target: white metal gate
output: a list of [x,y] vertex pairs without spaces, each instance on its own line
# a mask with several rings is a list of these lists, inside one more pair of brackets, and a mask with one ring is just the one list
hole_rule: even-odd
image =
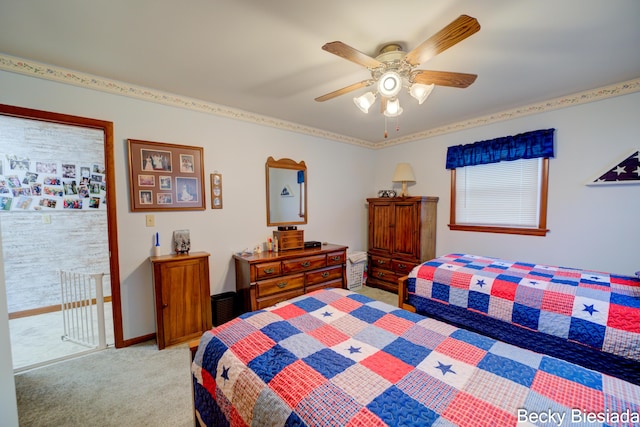
[[61,304],[64,329],[62,339],[74,342],[91,348],[102,349],[106,348],[106,338],[104,308],[104,297],[102,280],[105,273],[96,273],[92,274],[67,271],[60,271],[61,294],[62,300]]

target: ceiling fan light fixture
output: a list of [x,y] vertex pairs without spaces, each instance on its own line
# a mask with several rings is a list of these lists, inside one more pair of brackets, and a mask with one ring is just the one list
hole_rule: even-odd
[[353,98],[355,104],[364,114],[368,113],[370,107],[375,103],[376,97],[373,92],[370,91],[358,97]]
[[411,85],[409,91],[410,95],[417,100],[419,105],[423,103],[430,94],[434,88],[434,84],[427,85],[419,83],[415,83]]
[[399,73],[392,71],[387,71],[382,75],[378,81],[378,92],[385,97],[390,98],[397,96],[402,88],[402,79]]
[[399,100],[396,98],[390,100],[389,101],[388,99],[384,113],[385,117],[397,117],[401,115],[403,111],[402,107],[400,107]]

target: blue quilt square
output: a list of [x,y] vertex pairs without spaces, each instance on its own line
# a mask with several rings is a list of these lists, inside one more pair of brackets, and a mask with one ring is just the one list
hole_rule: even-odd
[[553,283],[563,284],[573,286],[578,286],[579,284],[579,280],[578,278],[574,279],[568,277],[564,278],[561,277],[551,278],[550,282]]
[[493,339],[464,329],[458,329],[449,336],[458,340],[471,344],[484,350],[489,351],[497,341]]
[[583,319],[572,317],[570,326],[568,339],[576,341],[601,350],[606,330],[606,327]]
[[366,305],[364,305],[350,312],[350,315],[371,324],[378,320],[386,314],[385,312],[371,307]]
[[282,371],[285,367],[298,360],[297,357],[286,349],[279,345],[276,345],[266,352],[259,356],[258,356],[248,363],[248,367],[252,370],[267,384],[272,380],[275,375]]
[[364,295],[358,293],[354,293],[354,294],[348,296],[348,298],[349,298],[362,303],[365,304],[369,303],[376,300],[374,300]]
[[610,303],[628,307],[640,308],[640,298],[636,297],[613,292],[610,297]]
[[415,313],[405,310],[396,309],[396,310],[389,313],[400,318],[411,321],[412,323],[416,323],[420,321],[425,319],[425,317],[416,313]]
[[201,363],[202,368],[217,376],[216,368],[220,359],[226,351],[228,347],[214,335],[206,346],[206,350],[203,354],[203,359]]
[[471,309],[476,310],[483,313],[488,313],[489,303],[490,299],[490,295],[474,291],[469,291],[468,308]]
[[304,299],[293,302],[293,306],[294,305],[300,308],[309,313],[314,311],[327,304],[323,302],[316,299],[317,298],[309,297]]
[[426,358],[432,350],[415,344],[403,338],[398,338],[382,349],[385,352],[394,356],[412,366],[416,366]]
[[449,296],[449,303],[458,307],[467,308],[469,291],[466,289],[462,289],[451,286]]
[[508,282],[519,284],[522,279],[523,276],[524,278],[524,271],[522,277],[511,275],[515,272],[509,272],[512,274],[501,274],[497,276],[497,279]]
[[527,387],[531,385],[536,374],[537,370],[531,367],[508,358],[499,356],[488,352],[483,359],[478,363],[477,367]]
[[449,291],[450,287],[446,285],[444,285],[440,283],[434,282],[432,286],[432,298],[438,300],[446,302],[450,301],[449,300]]
[[416,285],[416,278],[414,277],[409,277],[407,281],[407,291],[410,293],[415,293]]
[[436,413],[410,397],[395,386],[391,386],[366,406],[368,409],[379,417],[389,426],[432,426],[439,416]]
[[262,328],[261,331],[262,332],[276,342],[287,338],[293,335],[301,333],[301,331],[296,328],[286,321],[279,321],[270,324]]
[[342,372],[355,363],[354,361],[341,355],[330,349],[326,348],[306,357],[302,360],[325,377],[325,378],[329,379]]
[[518,303],[514,303],[513,305],[512,322],[519,325],[524,326],[531,329],[536,330],[538,329],[538,325],[540,313],[540,309],[529,307],[523,305]]
[[540,364],[540,370],[557,376],[586,386],[599,391],[603,390],[602,374],[562,360],[544,356]]

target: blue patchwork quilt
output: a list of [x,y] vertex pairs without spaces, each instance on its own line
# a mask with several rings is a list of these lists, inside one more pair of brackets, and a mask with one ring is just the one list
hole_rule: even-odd
[[461,326],[468,327],[509,342],[569,360],[620,377],[638,384],[640,379],[640,278],[600,272],[518,262],[466,254],[450,254],[426,262],[412,271],[407,282],[408,300],[419,312],[438,317]]
[[301,296],[269,308],[245,314],[204,334],[192,364],[195,404],[199,424],[211,426],[465,426],[567,425],[619,426],[640,423],[640,387],[618,379],[545,355],[523,349],[341,289],[325,289]]

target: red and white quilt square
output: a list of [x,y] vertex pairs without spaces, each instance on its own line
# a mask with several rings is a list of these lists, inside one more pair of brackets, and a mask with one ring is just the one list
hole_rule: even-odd
[[402,335],[406,331],[412,327],[415,324],[409,320],[401,318],[392,314],[386,314],[372,324],[398,336]]
[[349,339],[350,337],[337,329],[330,325],[326,325],[309,332],[309,334],[328,347],[332,347]]
[[322,384],[328,381],[326,378],[301,360],[299,360],[289,365],[288,365],[274,377],[269,383],[270,388],[284,400],[291,408],[295,408],[302,399]]
[[386,390],[393,384],[390,381],[382,377],[373,371],[362,365],[356,364],[344,370],[344,371],[333,377],[332,382],[349,394],[362,405],[367,405]]
[[454,338],[448,337],[437,346],[435,350],[440,353],[451,357],[470,365],[475,366],[483,359],[487,352],[478,347],[456,339]]
[[360,363],[364,366],[391,382],[394,383],[398,381],[413,369],[414,367],[395,357],[383,351],[379,351],[374,354],[362,360]]
[[291,303],[287,303],[281,306],[275,306],[270,308],[271,312],[281,317],[282,319],[287,320],[300,316],[306,313],[306,311],[299,307]]
[[230,347],[237,356],[244,363],[248,363],[256,357],[264,353],[270,349],[275,345],[275,342],[260,331],[256,331],[247,336]]

